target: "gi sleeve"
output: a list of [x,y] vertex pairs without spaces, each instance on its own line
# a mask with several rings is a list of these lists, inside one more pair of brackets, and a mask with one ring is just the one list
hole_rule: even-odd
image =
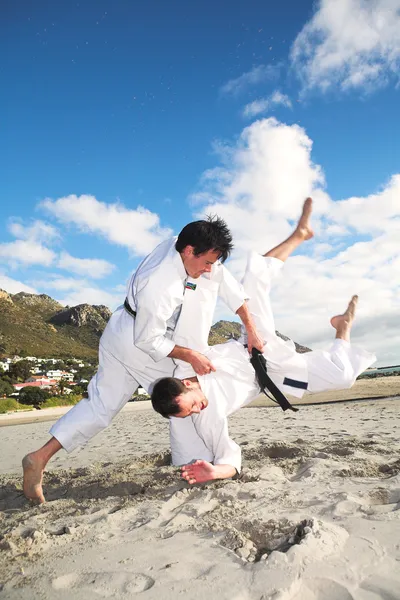
[[134,343],[138,348],[149,355],[156,362],[157,362],[168,356],[175,346],[174,342],[165,336],[167,329],[167,322],[171,317],[178,306],[182,303],[183,285],[181,280],[166,282],[164,278],[155,275],[154,273],[150,278],[144,281],[137,290],[135,298],[136,304],[136,309]]
[[[213,465],[223,464],[232,465],[240,474],[241,468],[241,449],[229,436],[227,418],[220,418],[212,423],[207,424],[203,421],[199,420],[195,420],[195,427],[198,434],[203,441],[205,445],[211,452],[213,456]],[[208,410],[205,408],[204,412]]]
[[243,287],[233,276],[224,265],[221,265],[221,280],[219,290],[219,296],[232,311],[234,314],[241,307],[248,298]]
[[202,439],[198,434],[195,428],[194,423],[191,417],[183,418],[169,417],[170,435],[170,441],[172,460],[173,466],[188,464],[197,459],[204,460],[212,463],[214,458],[211,449],[207,448]]

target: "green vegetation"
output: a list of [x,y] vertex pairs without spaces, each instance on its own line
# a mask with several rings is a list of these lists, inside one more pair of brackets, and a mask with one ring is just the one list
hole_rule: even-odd
[[400,377],[400,371],[395,371],[383,372],[378,370],[374,372],[370,373],[367,371],[361,374],[357,379],[369,379],[385,377],[389,377],[398,376]]
[[82,399],[82,395],[71,394],[67,396],[51,397],[44,401],[40,406],[41,409],[51,408],[55,407],[72,406],[78,403]]
[[36,408],[40,408],[44,401],[48,399],[50,396],[49,392],[43,389],[33,386],[27,386],[22,388],[19,394],[19,401],[21,404],[34,406]]
[[231,339],[238,339],[241,334],[241,328],[240,323],[221,320],[217,323],[212,326],[210,333],[208,342],[211,346],[214,345],[223,343]]
[[21,360],[12,364],[11,365],[8,374],[13,383],[21,382],[25,382],[29,378],[31,374],[32,364],[30,361],[25,360]]
[[35,408],[45,409],[57,407],[72,406],[78,403],[82,397],[80,394],[71,394],[67,396],[51,397],[46,399],[38,406],[20,403],[15,398],[0,398],[0,414],[5,414],[9,412],[22,411],[31,411]]
[[18,401],[12,398],[0,398],[0,414],[5,414],[9,412],[19,411],[21,410],[26,411],[35,409],[33,406],[25,405],[20,404]]
[[0,398],[4,396],[10,396],[14,391],[14,387],[7,381],[0,379]]

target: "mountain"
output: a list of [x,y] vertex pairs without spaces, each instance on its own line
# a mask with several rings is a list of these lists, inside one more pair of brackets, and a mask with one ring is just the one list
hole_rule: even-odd
[[[96,358],[97,354],[99,339],[112,312],[105,306],[84,304],[73,307],[65,307],[45,294],[38,295],[22,292],[12,295],[0,289],[0,355],[10,356],[14,355],[63,358],[75,357],[80,358]],[[237,339],[240,335],[240,324],[236,322],[220,321],[211,328],[209,340],[210,345],[224,342],[232,338]],[[297,352],[306,352],[310,350],[296,343]],[[283,339],[287,338],[278,333]]]
[[56,313],[50,318],[49,323],[56,327],[58,331],[64,335],[67,335],[84,345],[89,347],[97,352],[99,340],[104,329],[112,313],[106,306],[100,305],[95,305],[84,304],[73,307],[67,307]]
[[0,290],[0,353],[7,356],[16,354],[25,356],[54,357],[66,358],[68,357],[93,358],[97,356],[98,341],[111,314],[107,307],[101,306],[80,305],[72,308],[65,307],[45,294],[36,295],[23,292],[12,294]]
[[[209,338],[209,344],[212,345],[223,343],[230,339],[238,339],[241,334],[241,323],[221,320],[212,326]],[[294,341],[297,353],[304,353],[309,352],[312,350],[295,342]],[[291,339],[277,331],[276,334],[285,341]]]

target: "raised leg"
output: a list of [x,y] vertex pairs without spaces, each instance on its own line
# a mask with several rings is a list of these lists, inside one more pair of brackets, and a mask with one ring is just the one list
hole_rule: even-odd
[[349,342],[350,340],[350,333],[355,316],[355,312],[358,301],[358,296],[354,295],[348,305],[347,309],[343,314],[332,317],[330,322],[336,331],[336,339],[342,339]]
[[311,239],[314,235],[313,231],[310,224],[310,220],[312,211],[312,198],[307,198],[304,203],[302,213],[294,232],[283,242],[269,251],[263,256],[268,257],[273,257],[285,262],[287,259],[293,252],[299,246],[305,241]]
[[[263,255],[250,253],[244,277],[242,283],[249,297],[247,304],[259,334],[266,343],[276,338],[273,312],[269,296],[273,280],[283,266],[283,264],[293,251],[305,241],[313,237],[313,232],[309,222],[312,210],[312,199],[308,197],[304,203],[301,216],[295,229],[289,238]],[[246,332],[242,329],[242,343],[247,343]]]

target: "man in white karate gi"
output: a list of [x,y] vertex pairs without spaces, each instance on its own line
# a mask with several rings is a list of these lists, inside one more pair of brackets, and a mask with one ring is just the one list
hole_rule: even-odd
[[[153,408],[165,417],[169,417],[172,460],[173,465],[182,465],[182,475],[190,484],[231,477],[241,471],[241,448],[229,437],[227,417],[259,395],[261,391],[243,341],[232,341],[209,348],[206,354],[216,367],[216,371],[205,375],[195,375],[188,365],[180,364],[173,378],[164,378],[155,383],[152,393]],[[350,334],[358,297],[354,295],[345,312],[331,319],[331,323],[336,331],[336,338],[329,352],[318,350],[303,354],[296,353],[293,342],[283,340],[276,335],[274,321],[269,296],[272,279],[281,269],[286,259],[302,242],[311,238],[313,234],[309,221],[312,207],[312,199],[307,199],[304,205],[302,215],[294,232],[287,240],[264,255],[250,254],[243,282],[244,288],[249,295],[248,306],[260,335],[266,342],[263,352],[269,376],[281,392],[300,397],[307,391],[313,393],[335,389],[343,389],[351,387],[358,375],[375,361],[374,355],[350,344]],[[177,331],[174,339],[180,339]]]
[[156,379],[172,374],[175,368],[173,358],[190,365],[192,371],[201,376],[215,370],[211,360],[197,350],[205,344],[195,343],[194,347],[178,344],[172,339],[185,295],[197,297],[196,324],[202,338],[207,338],[211,326],[215,306],[218,296],[240,317],[249,337],[249,345],[262,349],[263,341],[259,338],[245,301],[246,297],[242,287],[223,265],[232,248],[232,237],[224,221],[217,217],[188,224],[177,237],[162,243],[140,264],[130,281],[124,306],[119,307],[112,315],[100,340],[98,370],[88,386],[88,396],[66,413],[50,430],[52,437],[44,446],[23,458],[24,496],[36,503],[44,502],[42,483],[43,472],[50,458],[63,447],[68,453],[84,444],[107,426],[132,396],[140,384],[147,390]]

